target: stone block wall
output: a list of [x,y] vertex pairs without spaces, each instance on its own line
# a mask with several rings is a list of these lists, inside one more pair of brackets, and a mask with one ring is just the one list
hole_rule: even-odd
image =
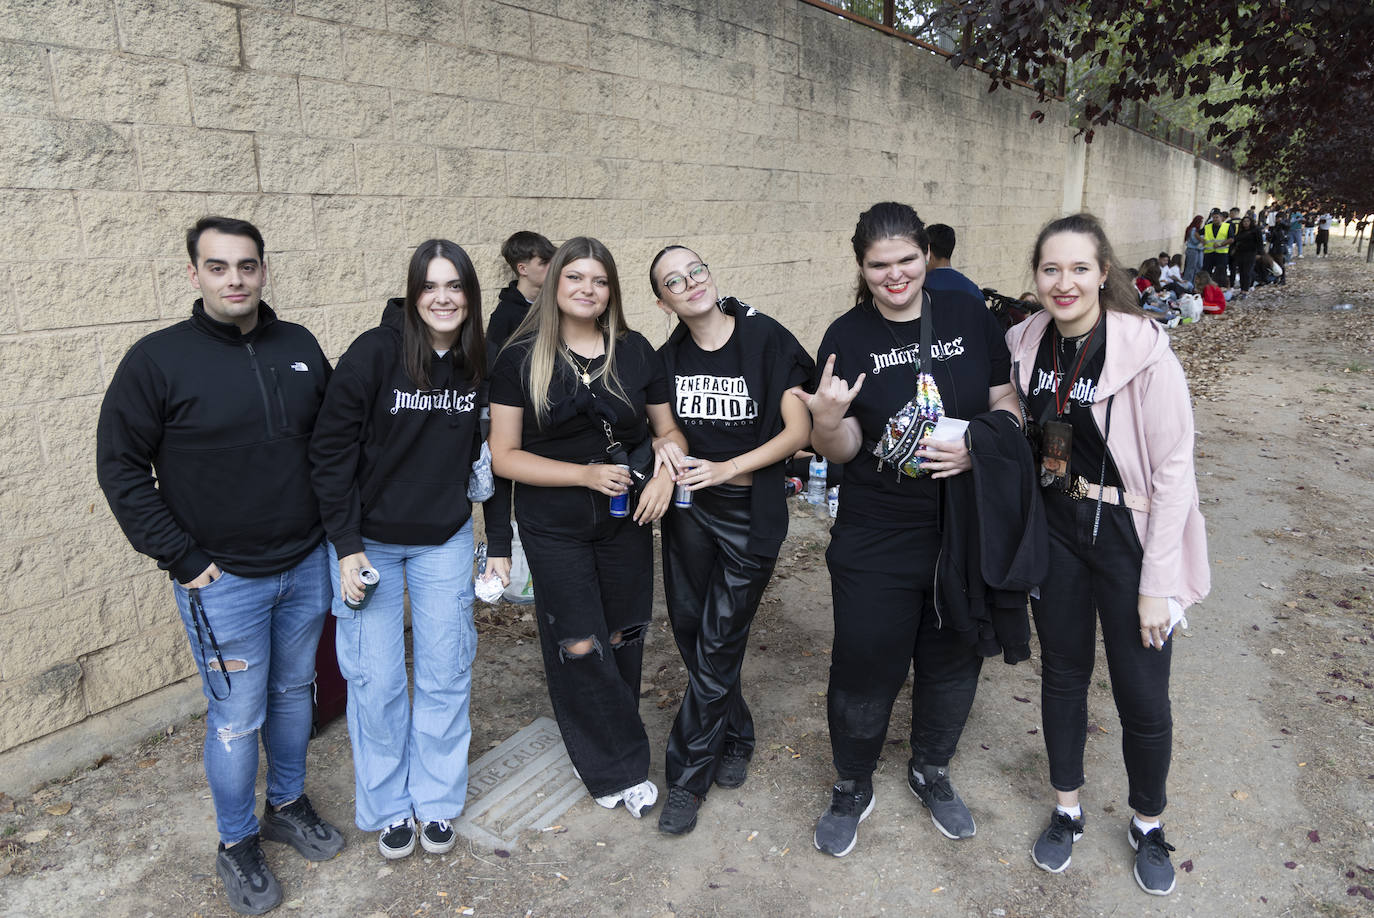
[[212,211],[251,219],[266,233],[270,301],[286,317],[312,328],[332,358],[375,320],[384,297],[400,292],[409,251],[427,236],[450,236],[472,254],[490,303],[508,278],[497,249],[510,231],[535,228],[557,241],[578,233],[602,237],[618,258],[630,321],[660,342],[668,330],[643,277],[651,254],[670,241],[691,244],[710,262],[722,288],[783,319],[809,347],[852,298],[856,270],[848,241],[858,212],[879,199],[902,199],[961,233],[955,263],[981,283],[1014,293],[1027,283],[1026,255],[1037,227],[1079,200],[1106,216],[1125,256],[1151,254],[1203,204],[1234,199],[1246,185],[1238,177],[1125,129],[1104,130],[1086,151],[1072,136],[1063,107],[1016,88],[988,94],[986,78],[922,50],[796,0],[0,0],[0,521],[0,754],[111,711],[193,675],[165,577],[127,546],[94,480],[93,436],[100,399],[124,351],[138,338],[189,313],[182,234],[196,218]]

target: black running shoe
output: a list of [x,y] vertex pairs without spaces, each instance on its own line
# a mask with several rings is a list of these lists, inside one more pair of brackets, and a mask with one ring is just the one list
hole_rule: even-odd
[[950,839],[961,839],[971,837],[976,833],[976,826],[969,810],[950,782],[947,767],[927,765],[919,768],[912,759],[908,766],[908,782],[912,791],[930,812],[933,823],[940,832]]
[[255,915],[263,914],[279,905],[283,897],[279,883],[267,865],[258,835],[253,835],[228,848],[221,843],[218,848],[216,870],[225,886],[226,896],[232,909],[240,914]]
[[714,778],[714,783],[721,788],[732,789],[742,786],[747,777],[749,757],[732,745],[727,745],[719,760]]
[[1053,812],[1049,824],[1036,841],[1031,852],[1033,862],[1042,869],[1052,873],[1062,873],[1070,864],[1073,844],[1083,836],[1084,824],[1082,818],[1076,819],[1056,808]]
[[873,811],[875,800],[871,781],[862,782],[851,780],[838,781],[833,787],[830,807],[817,821],[813,842],[818,850],[836,857],[846,856],[856,846],[858,825]]
[[1162,896],[1170,894],[1176,885],[1175,872],[1168,854],[1176,849],[1166,842],[1161,826],[1143,834],[1132,819],[1129,829],[1129,841],[1136,854],[1133,873],[1140,888],[1148,894]]
[[277,811],[270,805],[266,805],[261,824],[261,837],[267,840],[292,845],[305,859],[313,861],[323,861],[331,859],[345,847],[345,840],[341,832],[323,819],[317,814],[306,795],[302,795]]
[[660,813],[658,824],[659,830],[667,834],[682,835],[690,832],[696,827],[698,810],[703,798],[680,786],[669,786],[666,801]]

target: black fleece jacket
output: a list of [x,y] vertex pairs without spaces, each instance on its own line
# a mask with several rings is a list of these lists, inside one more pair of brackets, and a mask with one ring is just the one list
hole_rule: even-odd
[[479,401],[461,352],[455,348],[430,360],[430,388],[422,390],[410,379],[402,360],[403,301],[398,298],[388,301],[379,326],[360,335],[340,359],[324,397],[310,447],[312,478],[328,538],[341,556],[363,551],[363,536],[388,544],[441,545],[472,516],[466,493],[472,463],[480,451]]
[[267,576],[292,568],[319,544],[324,535],[310,478],[308,443],[331,369],[314,336],[302,326],[278,320],[267,303],[260,304],[257,326],[244,336],[235,325],[212,320],[198,299],[190,318],[144,337],[125,354],[102,403],[97,430],[97,476],[115,517],[135,549],[150,556],[177,581],[190,582],[212,563],[239,576]]
[[951,627],[983,657],[1001,654],[1009,665],[1029,658],[1030,633],[1026,594],[1043,580],[1048,564],[1048,531],[1030,448],[1010,412],[991,411],[971,419],[966,436],[972,463],[972,471],[943,480],[940,514],[942,543],[936,572],[935,601],[941,627]]

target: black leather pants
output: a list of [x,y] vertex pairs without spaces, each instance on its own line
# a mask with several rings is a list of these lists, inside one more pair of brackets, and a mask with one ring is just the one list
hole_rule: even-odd
[[751,624],[777,559],[747,552],[750,523],[750,487],[735,485],[722,485],[695,492],[691,508],[670,508],[662,523],[663,565],[668,611],[677,644],[688,671],[688,684],[668,741],[666,756],[667,784],[681,786],[704,797],[713,782],[717,762],[728,743],[737,753],[750,757],[754,747],[753,721],[741,691],[740,676]]

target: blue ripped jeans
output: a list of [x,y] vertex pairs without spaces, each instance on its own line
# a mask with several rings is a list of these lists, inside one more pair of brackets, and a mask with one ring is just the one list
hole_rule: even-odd
[[[197,592],[210,630],[200,621],[200,638],[193,618],[189,590],[174,582],[174,594],[208,702],[203,762],[216,810],[217,829],[222,843],[229,846],[259,832],[254,803],[258,766],[258,740],[260,734],[267,759],[267,802],[275,806],[293,801],[304,792],[305,760],[312,722],[312,690],[319,637],[329,609],[331,592],[327,551],[322,543],[296,566],[276,575],[244,578],[227,572]],[[209,631],[213,636],[228,675],[221,671]]]
[[[363,831],[377,831],[413,813],[423,822],[457,818],[465,808],[470,730],[469,705],[472,668],[478,642],[473,617],[473,536],[471,519],[441,545],[396,545],[363,538],[365,555],[381,578],[371,597],[359,611],[345,605],[335,585],[336,649],[340,669],[348,683],[347,719],[355,772],[355,823]],[[414,701],[409,695],[406,663],[404,597],[409,592],[413,653]],[[337,552],[329,547],[335,581],[338,576]]]

